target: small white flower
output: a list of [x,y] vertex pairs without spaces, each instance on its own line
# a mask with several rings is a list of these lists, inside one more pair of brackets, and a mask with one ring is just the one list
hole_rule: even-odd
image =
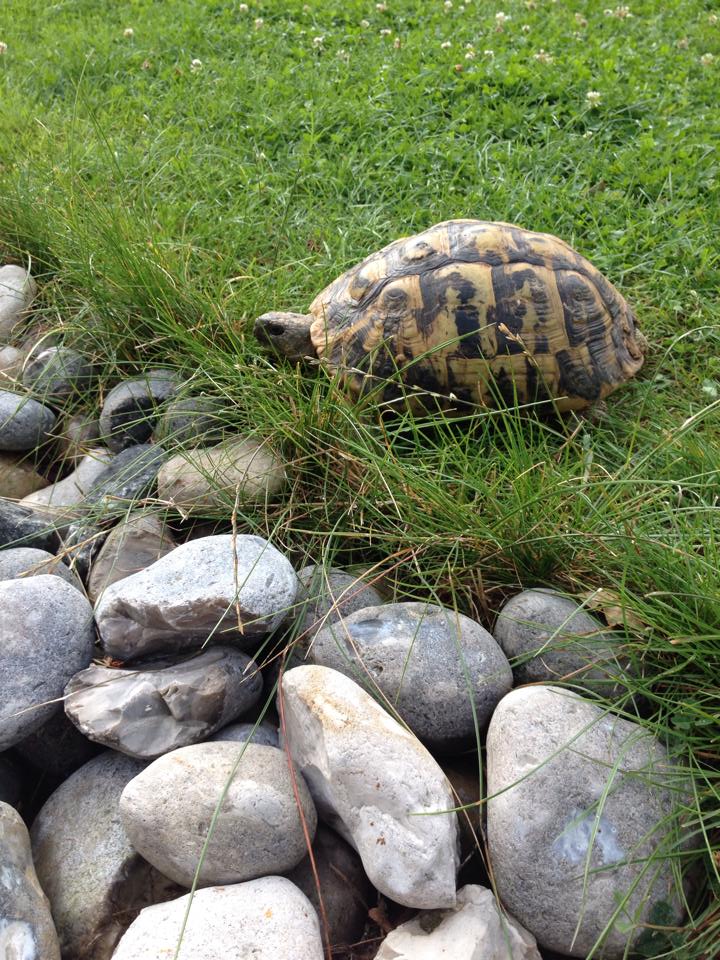
[[452,46],[452,42],[450,41],[445,41],[441,43],[441,49],[450,49]]
[[381,3],[376,3],[376,9],[377,11],[382,13],[387,11],[387,4],[383,2],[379,2]]
[[676,45],[678,49],[688,49],[689,45],[689,41],[688,37],[684,37],[676,40]]
[[609,15],[619,19],[625,19],[633,16],[628,5],[619,5],[613,10],[604,10],[605,15]]
[[534,54],[534,59],[539,62],[545,64],[552,64],[554,60],[554,56],[547,52],[541,48],[538,53]]
[[528,10],[532,10],[536,9],[537,5],[536,0],[525,0],[525,6]]
[[460,13],[464,13],[465,11],[465,6],[464,4],[460,4],[458,8],[458,10]]
[[452,9],[453,5],[453,4],[452,0],[444,0],[444,8],[446,12],[450,11]]
[[613,11],[609,8],[605,8],[603,11],[604,16],[608,17],[613,15]]
[[401,47],[401,40],[399,36],[396,36],[393,41],[393,45],[395,49],[400,49]]
[[307,13],[311,12],[311,8],[310,5],[306,4],[303,7],[303,12],[306,13]]
[[129,39],[133,37],[134,35],[134,30],[132,27],[128,27],[124,29],[123,34],[124,37]]
[[523,24],[521,28],[521,32],[525,34],[527,34],[530,32],[531,28],[529,24]]
[[392,34],[392,30],[388,28],[385,28],[380,30],[380,36],[388,36]]
[[711,53],[704,53],[700,58],[700,63],[704,66],[708,66],[712,65],[715,59],[714,55]]
[[495,14],[495,20],[497,24],[502,25],[511,18],[502,11],[500,11]]
[[190,70],[193,72],[197,72],[202,69],[203,64],[200,59],[194,58],[190,64]]
[[244,3],[240,3],[238,8],[240,13],[246,13],[250,10],[248,4]]
[[473,50],[468,50],[465,54],[465,59],[469,60],[473,60],[476,56],[476,52]]
[[263,18],[256,18],[254,22],[254,29],[259,30],[263,27],[264,23],[264,22]]
[[8,47],[7,48],[7,43],[0,41],[0,55],[4,55],[7,51]]
[[349,52],[343,48],[337,51],[337,57],[345,62],[349,62],[350,58]]
[[583,28],[587,27],[588,23],[587,19],[580,13],[575,13],[575,20],[578,25]]
[[370,23],[368,20],[364,19],[360,21],[360,26],[364,29],[366,29],[370,27]]
[[324,43],[324,36],[315,36],[312,41],[314,47],[322,47]]
[[600,92],[595,90],[588,90],[585,97],[586,101],[590,107],[594,107],[600,104],[602,98]]
[[483,51],[483,55],[489,59],[493,59],[495,55],[493,50],[491,49],[486,49]]
[[593,135],[593,131],[591,130],[587,130],[583,135],[584,140],[585,139],[591,139]]
[[713,13],[708,15],[707,23],[713,26],[718,24],[719,19],[717,14]]
[[459,64],[455,64],[454,69],[455,73],[459,73],[463,72],[463,68],[464,69],[462,64],[458,63]]

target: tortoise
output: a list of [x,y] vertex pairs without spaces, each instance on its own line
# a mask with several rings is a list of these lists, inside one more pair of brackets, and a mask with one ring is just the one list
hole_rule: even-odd
[[641,369],[647,344],[625,299],[599,271],[561,239],[506,223],[465,219],[444,221],[414,236],[396,240],[340,276],[315,297],[306,315],[278,312],[265,313],[255,321],[255,334],[262,343],[293,360],[315,355],[334,372],[338,371],[356,398],[375,390],[383,402],[410,395],[412,406],[472,404],[492,406],[546,402],[557,411],[582,410],[603,399]]

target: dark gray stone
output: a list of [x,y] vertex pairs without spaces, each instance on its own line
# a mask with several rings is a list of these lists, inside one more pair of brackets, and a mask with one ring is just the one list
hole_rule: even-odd
[[143,759],[153,759],[169,751],[206,739],[220,727],[247,712],[259,699],[262,689],[262,678],[258,667],[248,656],[231,647],[214,647],[182,662],[161,661],[134,665],[132,669],[111,668],[94,664],[74,676],[65,689],[65,711],[81,732],[89,738],[126,754]]
[[518,684],[565,682],[614,700],[628,692],[623,678],[627,676],[628,662],[622,655],[622,637],[607,630],[574,600],[547,589],[529,589],[509,599],[500,611],[494,631],[494,635],[510,661]]
[[116,513],[127,511],[129,504],[150,493],[154,481],[162,463],[167,457],[167,453],[160,446],[149,444],[129,447],[116,455],[106,469],[96,480],[83,502],[86,507],[95,511]]
[[49,409],[30,397],[0,389],[0,451],[25,451],[32,450],[47,441],[56,421],[55,414]]
[[249,741],[256,744],[261,745],[279,747],[278,729],[266,721],[262,721],[257,727],[252,723],[237,723],[226,726],[209,738],[211,742],[226,741],[242,744]]
[[94,603],[106,587],[120,580],[139,572],[175,548],[176,544],[167,527],[158,516],[148,511],[138,511],[131,514],[112,529],[93,562],[87,584],[87,590],[90,600]]
[[337,622],[341,616],[346,616],[358,610],[383,604],[383,597],[373,586],[340,569],[328,568],[313,564],[303,568],[297,573],[300,586],[298,593],[298,608],[300,612],[295,632],[298,642],[303,648],[307,648],[313,637],[321,627],[325,627]]
[[486,726],[496,705],[512,686],[512,672],[505,656],[490,634],[474,621],[450,609],[424,603],[393,603],[357,611],[316,633],[308,657],[314,663],[340,671],[377,695],[390,712],[396,712],[420,740],[438,752],[456,752],[476,743],[476,722],[481,731]]
[[100,435],[112,450],[119,451],[133,445],[142,444],[150,439],[159,412],[158,407],[177,393],[181,381],[175,371],[158,369],[149,371],[143,376],[121,382],[107,394],[100,416]]
[[199,875],[199,885],[229,884],[288,871],[298,864],[306,853],[305,836],[295,794],[296,789],[308,834],[314,836],[317,818],[314,805],[302,775],[295,769],[293,782],[285,753],[277,748],[248,744],[238,762],[237,744],[226,742],[205,742],[181,748],[159,758],[129,783],[121,795],[120,808],[123,824],[136,850],[165,875],[188,887],[193,882],[218,800],[227,786],[226,797],[205,850],[205,856]]
[[48,900],[41,888],[33,865],[29,835],[22,819],[14,808],[0,801],[0,955],[7,960],[61,960],[57,935],[53,924]]
[[165,408],[157,424],[156,433],[159,440],[170,447],[174,444],[186,447],[198,444],[204,446],[221,440],[227,427],[227,423],[221,416],[223,405],[219,398],[208,396],[197,396],[171,400]]
[[74,349],[64,346],[54,346],[43,350],[32,357],[25,367],[22,378],[24,385],[41,399],[46,398],[51,401],[65,400],[74,393],[84,392],[89,389],[93,375],[92,366],[89,360]]
[[0,581],[0,672],[2,695],[0,707],[0,750],[13,745],[38,728],[62,707],[61,698],[66,684],[75,673],[90,664],[95,636],[92,609],[86,598],[75,588],[58,577],[42,575],[24,579]]
[[0,801],[16,808],[22,797],[24,788],[24,780],[23,775],[18,764],[11,754],[0,754]]
[[0,499],[0,547],[15,546],[26,546],[44,550],[55,554],[60,544],[57,525],[47,518],[37,515],[32,509],[18,505],[4,499]]
[[[681,923],[683,912],[675,888],[672,856],[680,855],[672,814],[686,803],[684,774],[650,732],[639,725],[617,717],[568,689],[538,685],[516,689],[502,700],[492,718],[487,739],[487,829],[492,873],[502,905],[547,948],[582,959],[590,952],[607,960],[625,958],[660,904],[667,911],[669,926]],[[596,941],[602,937],[604,945],[595,952]]]
[[63,563],[61,558],[43,550],[25,547],[17,547],[0,550],[0,581],[42,575],[51,575],[59,577],[83,593],[83,586],[78,576]]
[[[364,871],[360,857],[338,834],[323,825],[319,825],[312,847],[319,881],[320,893],[308,855],[287,876],[308,898],[318,914],[323,942],[334,947],[351,944],[361,939],[370,907],[376,903],[377,896]],[[320,907],[321,896],[329,933],[328,941]]]
[[64,782],[48,799],[36,818],[31,831],[32,846],[38,878],[50,901],[63,956],[79,960],[110,960],[117,942],[140,910],[147,905],[174,898],[183,892],[155,870],[133,849],[120,821],[118,801],[124,786],[144,768],[143,763],[113,751],[107,751],[83,766]]

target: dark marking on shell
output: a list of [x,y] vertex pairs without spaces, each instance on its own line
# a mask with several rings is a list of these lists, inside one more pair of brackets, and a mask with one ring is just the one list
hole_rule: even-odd
[[579,397],[591,402],[597,401],[601,394],[601,386],[596,377],[593,370],[588,370],[586,366],[580,362],[573,359],[568,350],[558,350],[555,355],[560,375],[559,380],[560,394],[572,397]]

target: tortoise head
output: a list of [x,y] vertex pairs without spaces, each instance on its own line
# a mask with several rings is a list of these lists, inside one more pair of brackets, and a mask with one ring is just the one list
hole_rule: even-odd
[[276,352],[292,360],[301,360],[306,357],[316,355],[310,336],[310,328],[314,319],[312,315],[304,315],[286,312],[270,312],[262,315],[255,321],[254,333],[260,343],[271,348]]

